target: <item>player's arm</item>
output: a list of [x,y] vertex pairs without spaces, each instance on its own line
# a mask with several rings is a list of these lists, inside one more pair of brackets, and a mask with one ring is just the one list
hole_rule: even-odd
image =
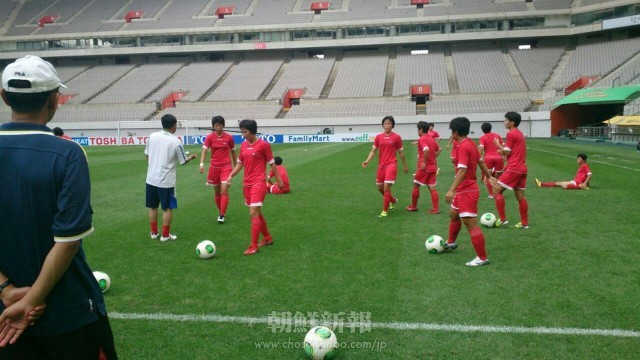
[[451,145],[453,141],[453,139],[454,138],[450,137],[445,148],[447,151]]
[[277,183],[278,188],[282,189],[284,188],[284,184],[281,177],[276,165],[275,162],[273,162],[269,164],[276,180],[276,185]]
[[584,182],[581,184],[580,185],[581,188],[587,188],[589,185],[590,180],[592,176],[592,173],[588,173],[588,174]]
[[243,167],[243,163],[241,162],[237,162],[235,166],[227,180],[227,184],[230,185],[231,185],[231,181],[233,177],[237,175],[242,169]]
[[426,168],[428,154],[430,150],[429,147],[425,147],[423,154],[422,160],[419,165],[420,170],[425,170]]
[[400,156],[401,160],[403,164],[403,170],[405,174],[408,173],[408,167],[405,155],[404,156],[404,151],[401,149],[399,149],[398,152]]
[[[0,282],[3,286],[2,290],[0,290],[0,299],[6,308],[12,305],[22,299],[26,294],[31,287],[16,287],[8,277],[4,273],[0,272]],[[33,322],[39,318],[43,314],[45,306],[47,305],[37,306],[29,316],[29,320]]]
[[366,160],[362,162],[362,166],[364,169],[373,158],[374,157],[377,150],[378,149],[374,146],[370,152]]
[[204,162],[206,158],[206,152],[209,149],[203,146],[203,150],[202,148],[201,154],[199,170],[200,173],[204,173]]
[[492,177],[491,171],[488,168],[484,162],[484,160],[480,159],[478,163],[479,166],[482,172],[482,173],[488,181],[491,181]]
[[445,201],[450,204],[452,202],[455,191],[457,188],[461,183],[465,177],[466,176],[467,168],[465,167],[458,167],[454,180],[452,184],[447,192],[445,196]]
[[237,162],[237,156],[236,152],[235,147],[234,148],[230,150],[231,153],[232,165],[234,168]]

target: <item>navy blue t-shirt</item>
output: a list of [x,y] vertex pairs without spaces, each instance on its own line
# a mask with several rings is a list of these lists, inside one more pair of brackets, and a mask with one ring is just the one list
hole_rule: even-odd
[[[79,241],[93,231],[90,198],[90,179],[87,158],[82,148],[75,142],[56,137],[48,127],[29,123],[11,122],[0,125],[0,270],[18,287],[31,286],[38,276],[46,257],[56,242]],[[24,333],[34,335],[52,335],[66,333],[98,320],[97,312],[106,314],[104,300],[99,287],[85,259],[85,255],[81,245],[68,269],[54,287],[46,299],[47,306],[42,317]],[[4,311],[4,306],[0,301],[0,312]]]

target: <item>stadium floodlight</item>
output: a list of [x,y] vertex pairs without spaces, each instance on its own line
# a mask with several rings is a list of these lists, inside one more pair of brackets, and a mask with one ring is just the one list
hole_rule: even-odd
[[529,50],[531,49],[531,45],[519,45],[519,50]]
[[411,51],[411,55],[425,55],[429,53],[429,50],[425,49],[423,50],[413,50]]

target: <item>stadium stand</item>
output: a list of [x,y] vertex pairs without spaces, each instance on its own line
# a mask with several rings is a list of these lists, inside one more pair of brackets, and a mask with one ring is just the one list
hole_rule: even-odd
[[448,100],[436,99],[427,104],[427,114],[456,114],[479,113],[508,112],[506,111],[524,111],[531,103],[530,98],[501,98],[498,97],[489,99],[452,99]]
[[166,81],[168,77],[175,73],[180,68],[185,65],[183,63],[164,63],[160,64],[147,64],[137,67],[128,73],[103,92],[88,102],[94,104],[109,103],[135,103],[140,101],[150,94],[156,88]]
[[341,62],[340,68],[332,88],[329,94],[329,98],[362,97],[379,97],[383,95],[385,83],[388,58],[388,54],[355,52],[345,54]]
[[315,21],[319,22],[336,21],[342,21],[365,20],[375,18],[408,18],[417,16],[417,12],[415,7],[407,7],[389,8],[390,0],[350,0],[348,3],[349,7],[348,11],[344,11],[340,10],[323,12],[321,16],[313,19]]
[[258,100],[282,65],[283,59],[279,58],[277,59],[255,60],[244,60],[234,68],[232,73],[207,97],[207,101],[222,101],[245,100]]
[[391,114],[395,116],[410,115],[416,115],[415,104],[407,100],[399,100],[370,99],[366,100],[359,100],[351,102],[339,102],[323,100],[311,101],[301,101],[300,106],[293,106],[286,115],[286,118],[324,118],[347,117],[370,116],[385,116]]
[[2,12],[0,12],[0,28],[2,27],[9,18],[11,14],[14,10],[16,7],[17,3],[13,1],[9,0],[0,0],[0,9],[2,9]]
[[127,0],[113,0],[102,2],[95,1],[86,8],[66,26],[62,26],[55,33],[93,32],[94,31],[114,31],[119,29],[124,24],[124,20],[121,18],[117,19],[116,22],[106,22],[120,10],[127,2]]
[[630,85],[636,85],[640,84],[640,53],[637,53],[632,59],[625,63],[602,79],[591,85],[591,87],[608,87]]
[[288,63],[284,72],[276,84],[272,89],[266,98],[268,100],[281,99],[284,93],[288,89],[299,88],[306,89],[303,98],[315,99],[319,98],[326,83],[335,61],[335,58],[326,58],[322,59],[314,58],[308,59],[293,59]]
[[292,10],[297,0],[280,0],[271,2],[265,1],[259,1],[251,14],[235,16],[237,15],[226,16],[224,20],[220,22],[219,26],[235,26],[258,25],[271,24],[276,23],[280,24],[285,23],[289,24],[294,23],[306,23],[311,22],[313,16],[312,12],[289,14]]
[[[47,9],[38,15],[38,17],[46,15],[56,16],[55,23],[49,24],[39,28],[32,34],[36,35],[52,33],[56,32],[59,28],[80,12],[85,6],[91,2],[90,0],[75,0],[71,1],[61,1],[55,2]],[[35,19],[37,24],[37,19]]]
[[510,49],[509,51],[513,59],[515,64],[527,85],[531,91],[541,90],[554,69],[557,65],[565,50],[564,46],[553,46],[551,47],[546,47],[534,48],[527,50]]
[[[559,90],[563,89],[582,76],[588,76],[605,75],[610,72],[636,54],[640,51],[640,41],[637,39],[622,39],[624,40],[611,41],[589,42],[578,45],[574,55],[567,65],[564,71],[557,80],[555,88]],[[611,55],[616,53],[616,57]]]
[[640,98],[636,98],[636,99],[625,105],[623,114],[626,115],[635,115],[640,113]]
[[134,20],[132,23],[124,25],[123,30],[137,30],[156,29],[198,27],[212,27],[216,20],[214,17],[196,18],[192,18],[201,12],[209,2],[208,0],[191,0],[189,1],[174,1],[168,6],[164,12],[155,19],[151,21],[143,21]]
[[56,122],[105,122],[128,121],[140,121],[144,120],[151,115],[155,111],[155,107],[151,104],[145,104],[141,106],[137,104],[135,107],[127,106],[120,106],[116,107],[110,106],[89,106],[85,105],[75,106],[63,106],[58,109],[55,116]]
[[78,94],[68,103],[81,104],[103,90],[125,74],[133,69],[135,65],[103,65],[88,70],[78,76],[67,84],[68,89],[62,89],[60,93],[67,94]]
[[572,0],[533,0],[533,4],[536,10],[550,10],[563,9],[567,9],[571,8]]
[[454,45],[452,48],[452,55],[459,86],[462,93],[505,92],[514,92],[519,90],[511,76],[503,58],[502,54],[498,48],[492,45]]
[[209,120],[215,115],[222,115],[226,120],[229,127],[234,125],[228,121],[240,120],[248,118],[253,119],[274,119],[280,111],[282,107],[276,102],[263,103],[247,102],[217,102],[215,103],[201,103],[197,104],[183,103],[178,104],[175,108],[168,108],[163,111],[156,114],[151,120],[159,120],[165,114],[169,113],[174,115],[180,120]]
[[187,91],[188,93],[182,99],[182,101],[197,101],[228,71],[232,64],[231,62],[208,62],[206,63],[192,63],[184,67],[169,81],[150,98],[149,101],[160,101],[170,93],[177,91]]
[[413,84],[431,84],[432,93],[449,94],[449,87],[447,77],[447,73],[444,56],[443,48],[437,48],[431,50],[427,55],[396,54],[396,70],[393,87],[393,96],[405,96],[409,95],[409,87]]

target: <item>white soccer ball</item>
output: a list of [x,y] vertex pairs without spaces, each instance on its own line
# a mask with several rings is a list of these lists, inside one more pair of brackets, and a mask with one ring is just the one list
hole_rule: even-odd
[[336,356],[338,349],[337,337],[333,331],[327,327],[323,326],[314,326],[306,335],[304,341],[304,348],[305,352],[309,358],[314,360],[331,359]]
[[99,271],[94,271],[93,274],[96,279],[103,294],[107,292],[110,288],[111,282],[109,275],[103,272]]
[[202,259],[207,259],[213,257],[216,253],[216,247],[214,243],[212,241],[208,240],[204,240],[199,243],[198,244],[196,248],[196,255]]
[[434,235],[430,236],[426,239],[425,246],[428,252],[432,254],[436,254],[441,253],[445,250],[445,242],[443,238],[437,235]]
[[494,227],[497,220],[497,218],[494,214],[490,213],[486,213],[481,216],[480,221],[482,225],[488,228]]

